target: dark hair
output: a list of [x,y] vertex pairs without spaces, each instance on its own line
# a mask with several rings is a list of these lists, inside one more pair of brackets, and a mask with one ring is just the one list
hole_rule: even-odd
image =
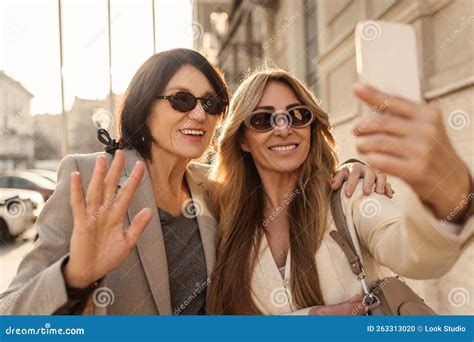
[[[143,158],[151,160],[151,147],[153,142],[156,142],[146,124],[147,120],[150,115],[150,109],[151,105],[158,95],[161,95],[169,81],[178,70],[185,65],[192,65],[202,72],[214,89],[217,95],[221,96],[224,100],[229,101],[229,93],[222,73],[203,56],[199,53],[189,49],[180,48],[165,51],[154,55],[147,60],[139,69],[134,76],[125,93],[121,107],[119,111],[120,127],[120,133],[119,144],[120,148],[133,149],[139,152]],[[224,117],[228,109],[222,116]]]

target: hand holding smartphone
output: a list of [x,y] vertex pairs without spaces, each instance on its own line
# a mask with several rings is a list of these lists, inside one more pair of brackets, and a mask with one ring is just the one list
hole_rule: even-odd
[[415,31],[411,25],[405,24],[381,21],[365,21],[357,24],[355,31],[355,43],[357,70],[360,82],[371,86],[386,93],[402,97],[414,102],[418,102],[422,101],[422,97],[420,85],[417,50]]

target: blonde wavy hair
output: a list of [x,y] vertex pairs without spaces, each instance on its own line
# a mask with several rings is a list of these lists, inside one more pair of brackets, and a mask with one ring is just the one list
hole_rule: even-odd
[[251,276],[256,262],[258,249],[264,232],[263,228],[265,195],[259,175],[250,153],[244,152],[241,148],[245,119],[257,106],[269,82],[282,82],[292,89],[302,104],[312,107],[316,118],[311,125],[311,137],[310,150],[307,158],[298,171],[299,177],[297,187],[299,193],[289,205],[290,227],[291,270],[290,285],[292,289],[293,301],[300,308],[324,304],[319,282],[315,256],[320,245],[328,223],[328,212],[331,189],[330,184],[337,165],[337,161],[328,116],[318,105],[318,101],[311,92],[303,83],[286,71],[279,69],[268,69],[254,72],[243,81],[236,91],[231,101],[228,116],[223,123],[217,145],[217,154],[211,170],[211,205],[220,221],[217,242],[217,264],[212,278],[210,300],[207,311],[212,314],[262,314],[252,299],[250,288]]

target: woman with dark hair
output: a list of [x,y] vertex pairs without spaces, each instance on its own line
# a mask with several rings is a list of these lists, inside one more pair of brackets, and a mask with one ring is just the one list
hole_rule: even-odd
[[[186,49],[174,49],[154,55],[141,66],[128,87],[120,112],[120,138],[117,146],[109,146],[108,150],[116,150],[114,158],[109,154],[69,155],[63,160],[59,169],[57,188],[45,206],[36,224],[39,238],[33,250],[22,260],[17,274],[7,291],[0,296],[0,312],[4,314],[70,314],[87,312],[94,313],[151,315],[158,314],[204,314],[210,274],[215,264],[215,233],[217,222],[209,210],[207,177],[208,165],[190,162],[205,153],[213,137],[216,126],[226,115],[229,96],[225,82],[219,71],[197,52]],[[365,174],[370,189],[374,183],[376,174]],[[345,173],[341,173],[336,181],[338,187]],[[381,185],[385,186],[385,179],[378,179]]]

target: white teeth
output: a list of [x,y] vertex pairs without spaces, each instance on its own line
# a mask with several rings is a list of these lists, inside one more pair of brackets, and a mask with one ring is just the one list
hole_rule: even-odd
[[295,149],[298,146],[294,145],[288,145],[284,146],[276,146],[269,148],[273,151],[287,151]]
[[195,130],[187,129],[183,129],[179,131],[182,132],[180,133],[187,135],[194,135],[201,136],[205,133],[204,132],[203,130]]

